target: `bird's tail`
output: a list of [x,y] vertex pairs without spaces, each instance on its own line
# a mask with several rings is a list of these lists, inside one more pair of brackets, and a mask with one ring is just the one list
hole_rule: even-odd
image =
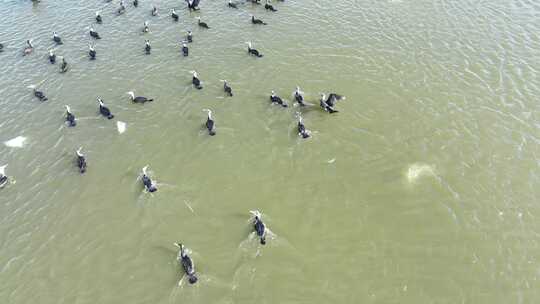
[[109,119],[109,120],[114,118],[114,115],[112,114],[108,114],[110,115],[106,117]]

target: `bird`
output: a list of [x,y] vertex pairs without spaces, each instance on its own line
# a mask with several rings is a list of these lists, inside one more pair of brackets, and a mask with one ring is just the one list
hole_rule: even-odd
[[133,2],[133,6],[136,7],[138,7],[138,0],[134,0]]
[[264,6],[266,10],[271,10],[269,11],[275,12],[278,10],[276,9],[271,5],[269,0],[266,0],[265,6]]
[[288,107],[288,106],[279,96],[275,95],[275,92],[273,91],[271,91],[270,99],[272,103],[276,103],[282,106],[283,107]]
[[303,93],[297,85],[296,89],[293,94],[294,98],[299,105],[302,106],[306,106],[306,103],[304,101]]
[[174,8],[173,8],[171,13],[171,17],[172,17],[174,21],[178,21],[179,20],[179,16],[176,12]]
[[192,10],[199,10],[198,3],[199,5],[200,0],[184,0],[187,2],[189,10],[191,11]]
[[191,71],[192,75],[193,75],[192,79],[192,83],[195,87],[195,88],[199,89],[199,90],[203,88],[200,81],[198,77],[198,75],[196,71]]
[[260,58],[264,56],[257,50],[252,48],[252,43],[250,42],[246,42],[248,45],[248,53],[255,56],[256,57]]
[[253,5],[254,4],[260,5],[260,0],[249,0],[249,3],[250,1]]
[[117,10],[117,15],[121,15],[125,12],[126,8],[124,4],[124,2],[125,1],[121,0],[119,4],[119,8]]
[[254,24],[266,25],[267,24],[260,19],[256,19],[253,14],[252,16],[251,14],[251,22]]
[[33,85],[28,87],[33,89],[33,93],[35,97],[39,99],[41,101],[47,101],[48,99],[43,92],[36,89],[36,86]]
[[75,127],[76,125],[76,120],[75,116],[71,113],[70,107],[67,105],[65,105],[66,111],[66,123],[67,123],[69,127]]
[[0,189],[4,188],[7,183],[8,183],[9,179],[5,172],[5,167],[6,169],[7,165],[2,165],[4,166],[0,166]]
[[147,172],[148,165],[142,168],[142,181],[144,186],[148,192],[152,193],[157,191],[157,188],[155,184],[148,175]]
[[89,45],[89,54],[90,60],[95,60],[96,58],[97,53],[96,52],[93,46],[91,45]]
[[56,56],[53,51],[54,50],[49,50],[49,54],[48,57],[51,64],[54,64],[56,61]]
[[90,28],[89,33],[91,37],[95,38],[96,39],[101,39],[100,35],[91,27]]
[[24,48],[23,52],[23,56],[25,56],[31,54],[33,52],[34,48],[32,44],[32,43],[31,39],[27,40],[26,41],[27,46]]
[[225,84],[223,85],[224,89],[225,93],[226,93],[230,96],[232,97],[233,96],[232,89],[228,84],[229,83],[225,80],[220,80]]
[[0,52],[3,52],[4,48],[4,46],[1,42],[0,44]]
[[149,40],[146,40],[145,45],[145,52],[147,55],[151,53],[151,46]]
[[203,109],[203,111],[206,111],[208,115],[207,116],[207,120],[205,124],[206,127],[210,136],[212,136],[216,135],[215,125],[214,121],[212,117],[212,111],[209,109]]
[[203,28],[207,29],[211,28],[206,24],[208,23],[202,22],[201,23],[201,18],[199,17],[197,17],[198,21],[198,25]]
[[260,244],[265,245],[266,243],[266,234],[267,234],[265,225],[262,220],[262,216],[260,212],[256,210],[257,211],[250,211],[253,215],[254,216],[253,221],[253,227],[256,234],[260,239]]
[[58,36],[57,32],[53,32],[53,41],[58,45],[62,45],[63,43],[60,37]]
[[97,23],[100,24],[102,23],[102,18],[99,11],[96,12],[96,16],[95,18]]
[[186,38],[187,38],[188,43],[192,43],[193,41],[193,36],[191,31],[188,31],[187,34]]
[[346,98],[345,97],[338,94],[332,93],[330,93],[327,99],[325,93],[321,93],[320,105],[323,110],[332,114],[333,113],[337,113],[338,111],[334,109],[335,103],[336,102],[340,100],[344,100]]
[[134,92],[131,91],[126,93],[130,96],[132,102],[137,103],[144,103],[153,101],[154,99],[149,98],[141,96],[139,96],[135,97]]
[[153,16],[157,16],[158,14],[158,10],[156,6],[153,6],[152,8],[151,15]]
[[64,73],[68,71],[68,64],[64,57],[62,57],[62,62],[60,68],[60,73]]
[[182,44],[182,52],[184,57],[187,57],[189,53],[189,50],[185,41],[183,41]]
[[144,33],[145,33],[149,32],[148,21],[145,21],[144,24],[142,31]]
[[228,3],[228,7],[229,7],[233,8],[238,9],[237,4],[233,2],[231,1],[233,0],[229,0]]
[[105,106],[103,101],[101,98],[97,98],[97,100],[99,104],[99,110],[100,114],[104,116],[109,119],[113,119],[114,117],[114,116],[109,109]]
[[311,131],[307,130],[303,122],[303,118],[300,115],[300,113],[297,113],[298,119],[297,128],[299,136],[301,136],[305,139],[310,137],[311,135]]
[[194,262],[188,254],[188,250],[184,247],[184,245],[178,242],[173,244],[180,249],[180,250],[177,257],[178,262],[180,263],[185,273],[188,277],[188,280],[190,284],[192,284],[196,283],[198,279],[196,275]]
[[79,171],[81,174],[86,172],[87,165],[86,160],[83,154],[81,153],[82,147],[78,147],[80,148],[77,150],[76,149],[77,162],[77,166],[79,169]]

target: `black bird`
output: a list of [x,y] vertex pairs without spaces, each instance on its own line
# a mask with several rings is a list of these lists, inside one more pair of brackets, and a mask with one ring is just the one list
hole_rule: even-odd
[[95,18],[97,23],[100,24],[102,23],[102,18],[99,11],[97,13],[96,11],[96,16]]
[[232,89],[228,84],[226,80],[222,80],[224,83],[224,87],[223,85],[224,89],[225,93],[226,93],[230,96],[232,97],[233,96]]
[[104,104],[102,99],[101,98],[97,98],[97,99],[99,103],[99,108],[100,114],[108,118],[109,119],[113,119],[114,117],[114,116],[109,109]]
[[187,57],[189,53],[189,49],[188,48],[186,42],[182,42],[182,52],[184,57]]
[[255,15],[251,15],[251,22],[254,24],[266,25],[266,23],[259,19],[257,19],[253,16]]
[[248,53],[255,56],[259,58],[263,57],[263,55],[259,53],[259,51],[255,49],[252,48],[252,43],[250,42],[246,42],[248,45]]
[[198,3],[199,5],[200,0],[184,0],[187,2],[189,10],[191,11],[192,10],[199,10]]
[[139,103],[144,103],[153,101],[154,99],[149,98],[141,96],[137,96],[137,97],[133,94],[135,93],[131,91],[126,93],[130,96],[132,102]]
[[201,22],[201,18],[199,17],[197,17],[198,21],[198,25],[203,28],[208,29],[209,29],[209,25],[208,27],[207,23],[203,22]]
[[54,64],[56,61],[56,56],[53,51],[54,50],[49,50],[49,54],[48,57],[51,64]]
[[96,52],[93,46],[91,45],[89,45],[89,54],[90,60],[95,60],[96,58],[97,53]]
[[62,56],[62,62],[60,68],[60,72],[63,73],[67,72],[68,70],[68,64]]
[[183,244],[179,243],[174,243],[174,245],[178,247],[180,250],[177,257],[178,262],[180,263],[185,273],[188,277],[188,280],[190,284],[192,284],[196,283],[198,279],[196,275],[195,269],[195,265],[193,261],[189,255]]
[[207,120],[205,124],[206,127],[209,133],[209,135],[213,136],[216,135],[215,125],[214,121],[212,117],[212,111],[209,109],[205,109],[202,111],[206,111],[208,113]]
[[276,92],[272,91],[270,97],[270,99],[272,103],[276,103],[282,106],[283,107],[288,107],[288,106],[279,96],[275,95],[275,93]]
[[340,100],[345,100],[345,97],[338,94],[333,93],[329,94],[328,98],[327,99],[325,93],[321,93],[320,105],[322,109],[330,113],[337,113],[338,111],[334,109],[335,103]]
[[145,45],[145,52],[147,55],[151,53],[151,46],[149,40],[146,40]]
[[150,32],[149,31],[148,22],[146,21],[145,20],[144,25],[142,31],[144,33]]
[[68,105],[65,105],[66,111],[66,123],[67,123],[69,127],[75,127],[76,125],[76,121],[75,116],[71,113],[70,108]]
[[37,90],[35,86],[31,86],[29,87],[33,89],[34,96],[40,100],[41,101],[47,101],[48,99],[42,91]]
[[251,212],[254,216],[253,224],[254,230],[259,238],[260,238],[260,243],[263,245],[267,244],[266,243],[266,229],[265,225],[262,220],[262,216],[260,212],[258,211],[251,211]]
[[330,114],[335,113],[339,112],[338,111],[334,109],[332,105],[328,104],[326,99],[325,94],[321,94],[320,105],[321,108],[325,111],[330,113]]
[[90,26],[90,30],[89,32],[91,37],[95,38],[96,39],[101,39],[100,35],[91,27]]
[[188,43],[192,43],[193,41],[193,36],[191,31],[188,31],[187,34],[186,38],[187,38]]
[[311,132],[305,128],[305,125],[303,124],[303,120],[299,113],[298,114],[298,122],[297,127],[299,136],[301,136],[305,139],[310,137]]
[[199,90],[203,88],[200,81],[198,77],[198,75],[196,71],[191,71],[192,75],[193,75],[192,79],[192,83],[195,87],[195,88],[199,89]]
[[238,8],[236,3],[233,3],[232,0],[229,0],[228,3],[228,7],[234,8],[236,9]]
[[179,20],[179,16],[176,12],[174,8],[173,8],[171,13],[171,17],[172,17],[174,21],[178,21]]
[[138,0],[134,0],[133,2],[133,6],[136,7],[138,7]]
[[306,106],[306,103],[304,101],[303,93],[298,86],[296,89],[294,93],[294,97],[297,103],[301,106]]
[[158,14],[158,10],[156,6],[153,6],[151,13],[152,16],[157,16]]
[[4,46],[1,42],[0,45],[0,52],[3,52]]
[[269,0],[266,0],[265,6],[264,6],[266,10],[271,10],[269,11],[275,12],[278,10],[276,9],[271,5]]
[[155,184],[148,175],[147,172],[147,170],[148,166],[144,166],[142,170],[143,175],[142,176],[142,180],[143,184],[148,192],[152,193],[157,191],[157,188]]
[[86,172],[87,165],[86,160],[83,154],[81,153],[82,147],[81,147],[76,151],[77,161],[77,167],[78,167],[81,174]]
[[58,36],[57,32],[53,32],[53,41],[58,45],[62,45],[63,43],[60,37]]
[[125,1],[121,0],[119,5],[120,5],[118,9],[117,10],[117,15],[121,15],[125,12],[126,8],[124,4],[124,2]]
[[2,165],[4,166],[0,166],[0,189],[2,189],[8,182],[8,177],[5,173],[5,168],[8,166],[6,165]]
[[249,0],[249,3],[250,1],[253,5],[254,4],[260,5],[260,0]]

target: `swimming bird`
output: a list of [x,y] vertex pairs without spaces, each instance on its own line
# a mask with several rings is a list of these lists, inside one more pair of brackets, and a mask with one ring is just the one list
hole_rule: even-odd
[[266,10],[271,10],[269,11],[275,12],[278,10],[276,9],[271,5],[269,0],[266,0],[265,6],[264,6]]
[[126,8],[123,0],[121,0],[119,6],[119,8],[117,10],[117,15],[121,15],[125,12]]
[[216,135],[215,125],[214,121],[212,117],[212,111],[209,109],[203,109],[203,111],[205,111],[208,113],[207,120],[205,124],[206,127],[209,133],[209,135],[213,136]]
[[60,68],[60,73],[64,73],[68,71],[68,64],[64,57],[62,57],[62,62]]
[[260,0],[249,0],[249,3],[250,1],[253,5],[254,4],[260,5]]
[[198,75],[196,71],[191,71],[192,75],[193,75],[192,79],[192,83],[195,87],[195,88],[199,89],[199,90],[203,88],[200,81],[198,77]]
[[275,92],[273,91],[271,91],[270,99],[272,103],[276,103],[282,106],[283,107],[288,107],[288,106],[279,96],[275,95]]
[[184,0],[187,2],[189,10],[191,11],[192,10],[199,10],[198,3],[199,5],[200,0]]
[[229,0],[228,3],[228,7],[229,7],[233,8],[238,9],[237,4],[232,2],[232,0]]
[[255,15],[251,15],[251,22],[254,24],[266,25],[266,23],[259,19],[257,19],[253,16]]
[[97,100],[99,104],[99,110],[100,114],[108,118],[109,119],[113,119],[114,117],[114,116],[111,112],[108,107],[105,106],[103,101],[101,98],[97,98]]
[[158,10],[156,6],[153,6],[151,13],[152,16],[157,16],[158,14]]
[[225,84],[223,85],[224,89],[225,93],[226,93],[230,96],[232,97],[233,96],[232,89],[228,84],[229,83],[225,80],[220,80]]
[[311,135],[311,131],[307,130],[303,122],[303,118],[301,117],[300,113],[297,113],[298,119],[297,127],[299,136],[301,136],[305,139],[310,137]]
[[142,31],[143,33],[147,33],[149,31],[148,22],[149,21],[145,21],[144,24]]
[[58,45],[62,45],[63,43],[61,39],[58,35],[56,31],[54,32],[53,33],[53,41]]
[[250,42],[246,42],[248,45],[248,53],[255,56],[259,58],[263,57],[263,55],[259,53],[259,51],[255,49],[252,48],[252,43]]
[[54,64],[56,61],[56,56],[53,51],[54,50],[49,50],[49,54],[48,57],[51,64]]
[[96,58],[97,53],[92,45],[89,45],[89,54],[90,60],[95,60]]
[[25,56],[31,54],[33,52],[34,48],[32,44],[32,43],[31,39],[30,39],[26,41],[27,46],[24,48],[23,52],[23,56]]
[[178,262],[181,264],[184,271],[188,278],[189,283],[192,284],[196,283],[198,279],[196,275],[194,262],[188,254],[188,250],[184,247],[184,245],[178,242],[173,244],[178,247],[180,250],[177,257]]
[[188,31],[187,34],[186,38],[187,38],[188,43],[192,43],[193,41],[193,36],[191,31]]
[[207,23],[203,22],[201,22],[201,18],[199,17],[197,17],[198,21],[198,25],[203,28],[208,29],[209,29],[209,25],[208,27]]
[[90,28],[89,33],[91,37],[95,38],[96,39],[101,39],[100,35],[91,27]]
[[96,12],[96,16],[95,18],[97,23],[100,24],[102,23],[102,18],[99,11]]
[[4,48],[4,46],[1,42],[0,44],[0,52],[3,52]]
[[173,8],[171,13],[171,17],[172,17],[174,21],[178,21],[179,20],[179,16],[176,12],[174,8]]
[[296,89],[293,94],[296,101],[301,106],[306,106],[306,103],[304,101],[303,93],[297,85]]
[[0,189],[1,189],[7,184],[9,179],[5,172],[5,168],[9,165],[2,165],[4,166],[0,166]]
[[182,52],[184,57],[187,57],[189,53],[189,50],[185,41],[183,41],[182,44]]
[[334,109],[335,103],[338,101],[347,99],[345,97],[338,94],[332,93],[330,93],[327,99],[325,93],[321,93],[321,95],[320,106],[326,111],[330,113],[334,113],[338,112],[338,111]]
[[126,93],[130,96],[132,102],[139,103],[144,103],[153,101],[154,99],[149,98],[141,96],[139,96],[135,97],[134,92],[131,91]]
[[40,100],[41,101],[47,101],[48,99],[43,92],[36,89],[36,86],[33,85],[28,87],[33,89],[34,96]]
[[265,225],[262,220],[262,216],[260,212],[256,210],[257,211],[250,211],[253,215],[254,216],[253,223],[254,230],[259,238],[260,238],[260,244],[265,245],[266,243],[266,234],[267,234]]
[[87,165],[86,160],[84,156],[81,151],[82,151],[82,147],[78,147],[80,148],[76,151],[77,161],[77,166],[79,169],[79,171],[81,174],[86,172]]
[[136,7],[138,7],[138,0],[134,0],[133,2],[133,6]]
[[76,125],[76,120],[75,116],[71,113],[70,108],[68,105],[65,105],[66,111],[66,123],[67,123],[69,127],[75,127]]
[[151,53],[151,46],[149,40],[146,40],[145,45],[145,52],[147,55]]
[[147,191],[152,193],[157,191],[157,187],[156,186],[150,178],[147,173],[147,171],[148,165],[142,168],[142,180],[143,184]]

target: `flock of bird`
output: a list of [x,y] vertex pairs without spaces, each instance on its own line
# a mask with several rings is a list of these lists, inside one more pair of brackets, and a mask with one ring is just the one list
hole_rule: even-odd
[[[191,284],[198,282],[195,270],[195,265],[189,254],[189,250],[181,243],[174,243],[179,249],[177,260],[181,265]],[[337,113],[335,106],[336,102],[345,99],[345,97],[334,93],[327,95],[322,93],[319,104],[322,110],[331,113]],[[262,245],[266,244],[267,230],[259,211],[250,211],[253,216],[253,228]],[[148,165],[142,169],[141,178],[145,190],[151,193],[158,191],[155,183],[148,174]],[[210,109],[204,109],[207,114],[205,125],[210,136],[216,135],[216,126]],[[76,163],[80,173],[86,172],[87,163],[81,147],[76,152]],[[292,96],[299,107],[314,106],[304,100],[304,93],[297,86]],[[297,125],[298,135],[305,139],[310,137],[311,133],[305,126],[301,115],[297,112],[298,121]],[[102,99],[98,97],[99,113],[108,119],[113,119],[114,116]],[[77,124],[77,119],[67,104],[65,119],[67,126],[74,128]],[[187,31],[186,40],[182,42],[182,56],[189,56],[189,49],[187,44],[193,42],[193,35],[192,31]],[[136,96],[134,92],[127,92],[133,103],[141,103],[152,102],[154,99],[141,96]],[[289,107],[286,101],[271,91],[270,98],[271,103],[285,107]],[[9,179],[5,172],[7,165],[0,167],[0,190],[8,183]],[[196,71],[191,71],[192,77],[192,85],[199,90],[204,89]],[[261,59],[264,55],[254,48],[251,42],[247,42],[248,54]],[[31,39],[26,40],[26,46],[23,50],[23,56],[31,55],[35,49]],[[35,86],[31,86],[34,96],[43,102],[48,100],[44,92],[38,90]],[[199,0],[186,0],[189,11],[199,11]],[[232,89],[226,80],[222,80],[224,92],[229,96],[233,96]],[[90,60],[96,60],[97,52],[93,46],[89,45],[88,55]],[[60,72],[65,73],[70,69],[66,60],[61,57]],[[126,10],[126,3],[121,0],[115,14],[122,15]],[[88,29],[90,37],[97,40],[102,38],[92,26]],[[52,39],[56,45],[62,45],[63,41],[57,32],[53,32]],[[151,42],[146,38],[144,50],[145,54],[151,55]],[[265,22],[251,15],[251,22],[256,25],[266,25]],[[48,55],[49,63],[56,64],[56,56],[51,49]],[[197,25],[204,29],[210,29],[209,25],[197,17]],[[95,22],[101,25],[104,21],[99,10],[95,15]],[[180,17],[173,7],[170,16],[174,21],[178,21]],[[264,7],[267,11],[278,12],[267,0]],[[153,17],[159,15],[157,6],[152,6],[150,13]],[[228,0],[227,6],[234,9],[238,9],[238,3]],[[142,30],[144,34],[149,31],[148,22],[145,22]],[[259,0],[244,0],[257,5],[261,4]],[[135,8],[139,6],[139,0],[133,0],[132,4]],[[0,52],[4,52],[4,45],[0,43]],[[40,0],[31,0],[36,4]],[[110,2],[113,0],[107,0],[104,2]]]

